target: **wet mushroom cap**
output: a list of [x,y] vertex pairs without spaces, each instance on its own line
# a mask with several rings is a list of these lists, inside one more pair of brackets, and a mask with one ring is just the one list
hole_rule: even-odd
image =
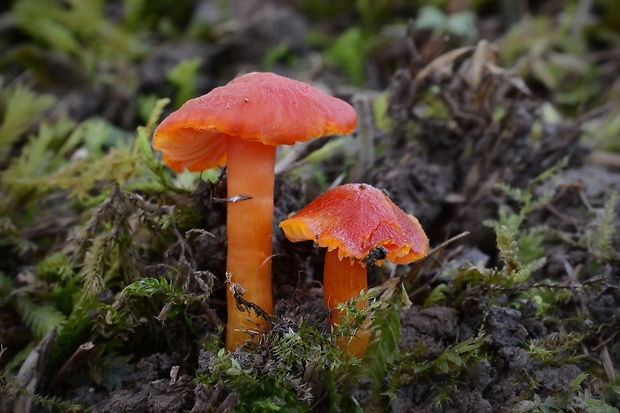
[[305,83],[271,73],[254,72],[236,78],[224,86],[216,88],[207,94],[189,101],[162,121],[155,131],[152,145],[154,149],[162,151],[164,162],[178,173],[186,168],[191,171],[198,171],[226,164],[226,139],[231,136],[272,146],[293,144],[332,134],[348,134],[354,130],[357,120],[355,110],[347,103]]
[[339,258],[350,257],[362,265],[369,261],[368,257],[376,252],[377,248],[384,249],[378,257],[374,257],[370,262],[379,265],[386,259],[396,264],[406,264],[422,258],[428,253],[429,241],[419,222],[414,216],[407,214],[392,202],[385,193],[367,184],[345,184],[337,187],[319,196],[304,208],[280,223],[286,237],[293,242],[311,240],[330,251],[337,249]]

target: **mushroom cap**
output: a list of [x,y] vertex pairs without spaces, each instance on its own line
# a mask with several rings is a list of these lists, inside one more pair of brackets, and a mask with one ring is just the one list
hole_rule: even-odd
[[163,151],[163,161],[174,170],[179,172],[186,168],[192,171],[198,171],[226,164],[226,141],[229,136],[234,136],[272,146],[293,144],[332,134],[349,134],[355,129],[357,118],[354,108],[347,103],[305,83],[271,73],[254,72],[236,78],[224,86],[213,89],[205,95],[188,101],[180,108],[165,118],[155,130],[152,145],[154,149]]
[[[407,264],[427,255],[429,247],[429,240],[417,219],[412,215],[407,214],[394,204],[383,191],[366,184],[346,184],[334,188],[322,194],[297,213],[282,221],[279,225],[284,231],[286,237],[293,242],[312,240],[320,246],[325,247],[330,251],[337,249],[339,258],[350,257],[361,264],[372,263],[379,265],[386,259],[397,264]],[[379,246],[385,249],[379,254],[371,255]]]

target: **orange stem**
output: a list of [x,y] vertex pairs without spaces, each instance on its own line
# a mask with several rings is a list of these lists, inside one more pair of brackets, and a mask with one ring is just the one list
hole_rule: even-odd
[[[362,290],[368,291],[367,278],[367,270],[358,263],[347,258],[340,260],[336,249],[327,252],[325,258],[323,288],[324,299],[330,311],[330,321],[332,325],[340,324],[342,318],[337,305],[358,296]],[[362,357],[370,341],[370,331],[366,328],[369,323],[365,323],[356,333],[356,335],[349,341],[348,337],[343,338],[338,343],[348,356],[354,355],[359,358]],[[368,306],[368,300],[362,300],[358,302],[356,307],[360,310]]]
[[[243,298],[257,305],[269,314],[273,313],[271,274],[272,237],[274,198],[274,169],[276,148],[255,142],[248,142],[236,137],[229,137],[227,143],[227,166],[228,196],[249,195],[252,199],[228,203],[227,222],[228,241],[227,256],[227,270],[231,275],[232,282],[240,285],[247,291]],[[242,312],[237,309],[231,292],[227,289],[227,303],[228,315],[226,339],[226,348],[232,351],[241,345],[248,337],[247,331],[255,331],[261,333],[268,329],[268,323],[262,318],[257,317],[253,310]]]

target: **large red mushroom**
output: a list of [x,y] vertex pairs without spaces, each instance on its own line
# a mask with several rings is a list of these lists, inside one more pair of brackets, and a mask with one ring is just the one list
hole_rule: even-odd
[[[429,241],[419,222],[413,215],[407,214],[394,204],[384,192],[369,185],[356,183],[338,186],[322,194],[301,210],[279,223],[288,239],[293,242],[311,240],[321,247],[328,248],[325,257],[323,287],[324,299],[330,310],[330,322],[335,325],[341,323],[341,315],[337,305],[359,296],[360,292],[368,290],[366,265],[370,264],[381,265],[386,259],[397,264],[407,264],[426,256],[429,248]],[[352,340],[341,343],[347,354],[362,357],[369,343],[370,332],[362,327]],[[359,301],[359,310],[368,305],[367,301]]]
[[[254,72],[241,76],[203,96],[190,100],[162,121],[155,131],[152,147],[163,152],[163,161],[175,171],[199,171],[227,164],[228,198],[247,194],[250,199],[228,204],[227,224],[228,238],[227,269],[232,281],[247,291],[244,298],[260,307],[269,314],[273,311],[271,280],[272,232],[273,218],[274,170],[276,147],[306,141],[326,135],[351,133],[356,126],[357,116],[351,105],[307,84],[271,73]],[[256,315],[241,312],[236,307],[231,291],[228,291],[228,315],[226,339],[226,347],[232,351],[247,339],[247,331],[260,331],[268,328],[267,322]]]

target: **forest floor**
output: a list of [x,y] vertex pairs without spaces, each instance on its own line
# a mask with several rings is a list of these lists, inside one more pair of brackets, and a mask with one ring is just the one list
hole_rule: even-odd
[[[166,40],[154,47],[137,65],[96,68],[100,77],[113,71],[117,81],[92,83],[61,54],[45,54],[45,74],[56,82],[44,82],[34,69],[20,78],[39,93],[55,95],[53,107],[31,97],[46,110],[3,150],[0,306],[0,412],[87,411],[94,412],[359,411],[378,412],[619,412],[620,312],[620,272],[618,202],[620,167],[615,154],[592,147],[586,127],[609,112],[607,103],[589,111],[564,115],[512,67],[502,67],[500,37],[460,44],[426,30],[405,29],[373,58],[364,83],[355,85],[350,73],[328,65],[307,49],[307,17],[291,7],[264,0],[262,8],[240,7],[217,42]],[[318,85],[355,106],[360,121],[354,135],[325,138],[279,151],[275,195],[273,279],[276,304],[269,332],[231,353],[223,350],[222,333],[226,320],[226,204],[226,169],[197,174],[170,172],[149,145],[153,129],[179,102],[156,101],[152,96],[181,99],[193,91],[207,91],[243,72],[264,69],[267,51],[275,62],[268,69]],[[375,339],[363,359],[348,359],[340,352],[321,290],[324,251],[309,243],[289,243],[276,225],[332,185],[361,181],[386,191],[395,204],[418,218],[431,241],[430,255],[412,265],[369,267],[369,284],[377,302],[370,312]],[[169,81],[171,69],[198,57],[200,66],[184,68],[194,83]],[[7,65],[7,79],[13,88],[20,66]],[[4,123],[8,118],[9,97],[4,98]],[[277,39],[286,39],[286,49],[276,50]],[[494,27],[489,17],[478,31]],[[0,34],[19,38],[11,28]],[[301,56],[294,68],[284,63]],[[216,2],[203,1],[204,12]]]

